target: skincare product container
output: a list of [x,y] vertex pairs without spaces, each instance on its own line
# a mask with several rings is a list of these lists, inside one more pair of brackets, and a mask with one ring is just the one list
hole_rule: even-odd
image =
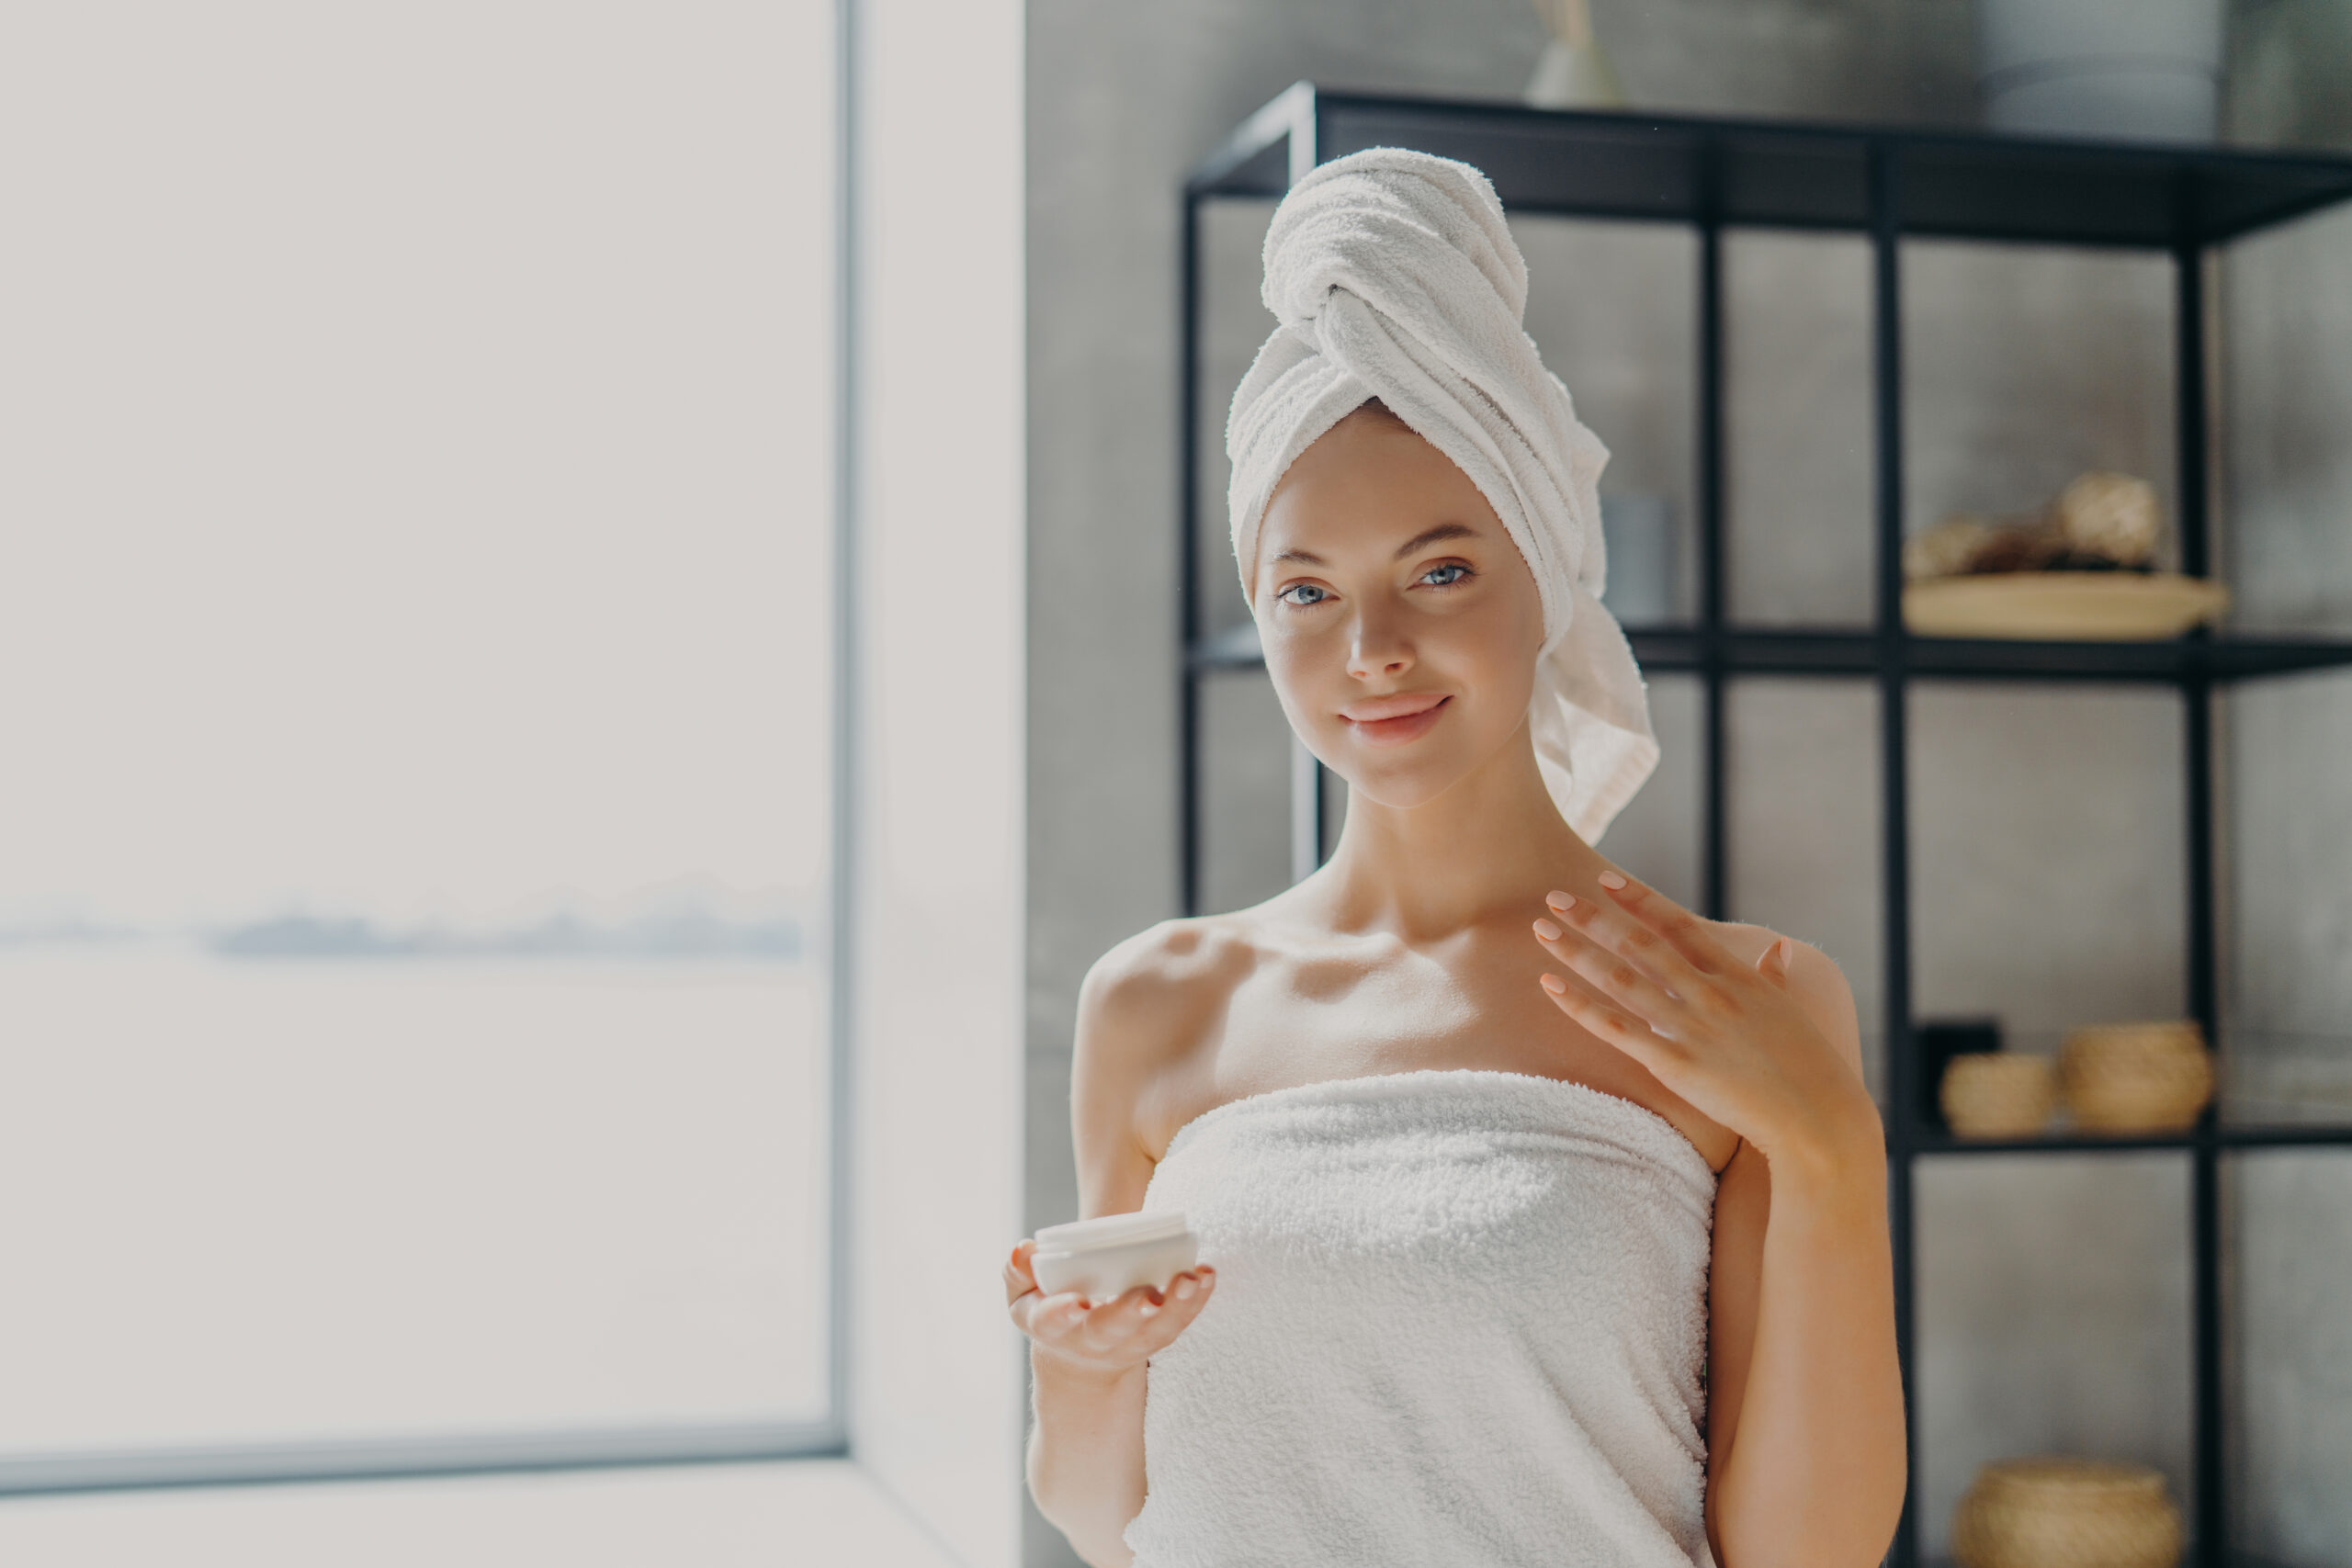
[[1038,1231],[1029,1266],[1042,1291],[1047,1295],[1075,1290],[1097,1306],[1140,1284],[1165,1292],[1177,1274],[1193,1267],[1197,1260],[1197,1237],[1189,1231],[1181,1210],[1107,1215],[1046,1227]]

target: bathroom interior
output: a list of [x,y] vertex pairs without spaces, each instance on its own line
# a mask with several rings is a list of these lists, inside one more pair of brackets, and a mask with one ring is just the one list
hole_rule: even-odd
[[1530,267],[1526,328],[1603,441],[1611,604],[1642,660],[1663,760],[1599,847],[1690,908],[1799,935],[1847,975],[1892,1161],[1913,1479],[1890,1565],[2012,1564],[1990,1520],[2004,1464],[2061,1455],[2134,1480],[2069,1568],[2352,1568],[2352,56],[2347,0],[1210,0],[427,7],[329,17],[254,3],[194,16],[150,1],[6,23],[14,204],[0,617],[12,802],[0,833],[0,1175],[12,1265],[0,1314],[0,1562],[1078,1565],[1023,1484],[1030,1363],[997,1295],[1005,1243],[1078,1214],[1069,1070],[1080,982],[1104,949],[1159,919],[1254,905],[1310,871],[1337,839],[1345,789],[1302,760],[1262,668],[1226,542],[1223,410],[1271,322],[1257,293],[1265,226],[1308,141],[1481,149]]

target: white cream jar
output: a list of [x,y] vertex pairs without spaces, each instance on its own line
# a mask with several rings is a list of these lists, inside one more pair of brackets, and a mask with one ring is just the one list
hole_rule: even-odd
[[1139,1284],[1166,1292],[1175,1275],[1193,1267],[1197,1260],[1197,1238],[1188,1228],[1181,1210],[1107,1215],[1041,1228],[1029,1266],[1042,1292],[1049,1295],[1075,1289],[1092,1305],[1101,1305]]

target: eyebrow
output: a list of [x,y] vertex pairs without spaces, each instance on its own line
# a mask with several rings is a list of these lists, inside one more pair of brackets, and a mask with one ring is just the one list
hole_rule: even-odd
[[[1392,558],[1401,560],[1432,544],[1454,538],[1476,538],[1480,536],[1476,529],[1459,522],[1448,522],[1425,530],[1398,547]],[[1322,558],[1306,550],[1294,548],[1283,550],[1271,558],[1275,562],[1295,562],[1315,566],[1329,565]]]

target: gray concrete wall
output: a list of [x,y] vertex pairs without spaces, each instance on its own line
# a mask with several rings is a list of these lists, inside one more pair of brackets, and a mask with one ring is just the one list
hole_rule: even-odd
[[[2221,709],[2227,822],[2224,1003],[2230,1114],[2246,1121],[2352,1120],[2352,675],[2332,672],[2248,683]],[[2336,211],[2236,245],[2220,266],[2222,468],[2218,520],[2238,627],[2293,634],[2352,632],[2352,212]],[[2254,1153],[2233,1162],[2222,1189],[2233,1245],[2230,1381],[2237,1416],[2230,1492],[2237,1541],[2272,1562],[2324,1566],[2352,1560],[2352,1151]],[[2235,8],[2230,126],[2241,142],[2352,149],[2352,5],[2340,0],[2256,0]]]
[[[1294,81],[1505,97],[1522,86],[1544,36],[1524,1],[1178,0],[1146,7],[1038,0],[1030,6],[1030,445],[1029,1224],[1074,1215],[1067,1068],[1076,987],[1097,953],[1174,908],[1176,199],[1182,172],[1250,110]],[[2025,1047],[2048,1049],[2071,1023],[2181,1010],[2178,704],[2147,691],[2040,687],[1921,688],[1914,707],[1915,931],[1920,1011],[1999,1010]],[[2162,1156],[1929,1162],[1919,1184],[1923,1513],[1930,1551],[1943,1552],[1950,1508],[1981,1459],[2047,1448],[2156,1462],[2187,1495],[2186,1163]],[[1954,508],[2019,509],[2093,464],[2143,472],[2171,492],[2168,294],[2161,267],[2114,256],[1924,244],[1906,255],[1911,526]],[[1868,254],[1853,238],[1743,233],[1728,242],[1727,536],[1734,614],[1758,626],[1854,626],[1871,615]],[[2224,513],[2254,621],[2352,626],[2352,474],[2345,467],[2352,326],[2314,294],[2352,300],[2352,231],[2315,231],[2226,265],[2219,378],[2230,407]],[[2244,1461],[2233,1483],[2240,1540],[2298,1564],[2351,1563],[2352,1516],[2323,1478],[2352,1472],[2352,1397],[2296,1380],[2297,1364],[2352,1365],[2343,1208],[2352,1156],[2267,1156],[2231,1175]],[[2352,696],[2314,682],[2239,699],[2226,713],[2225,788],[2236,829],[2233,1020],[2299,1044],[2264,1084],[2329,1085],[2346,1059],[2347,828],[2335,809]],[[1661,107],[1951,124],[1974,120],[1972,12],[1963,0],[1595,0],[1599,28],[1635,100]],[[1729,700],[1732,912],[1810,939],[1844,964],[1858,992],[1874,1088],[1882,1072],[1876,695],[1866,682],[1746,680]],[[1669,231],[1514,220],[1533,276],[1529,326],[1613,452],[1603,490],[1662,495],[1689,525],[1689,241]],[[1231,674],[1209,694],[1210,903],[1233,908],[1274,891],[1285,862],[1286,730],[1261,676]],[[1254,295],[1262,203],[1217,210],[1207,237],[1202,577],[1214,626],[1243,618],[1223,525],[1225,400],[1270,323]],[[1698,897],[1699,705],[1693,682],[1657,676],[1651,693],[1667,759],[1605,847],[1680,898]],[[2231,122],[2249,141],[2352,136],[2330,80],[2297,52],[2325,30],[2272,0],[2240,8],[2241,91],[2272,95]],[[1077,1561],[1033,1513],[1028,1562]]]

